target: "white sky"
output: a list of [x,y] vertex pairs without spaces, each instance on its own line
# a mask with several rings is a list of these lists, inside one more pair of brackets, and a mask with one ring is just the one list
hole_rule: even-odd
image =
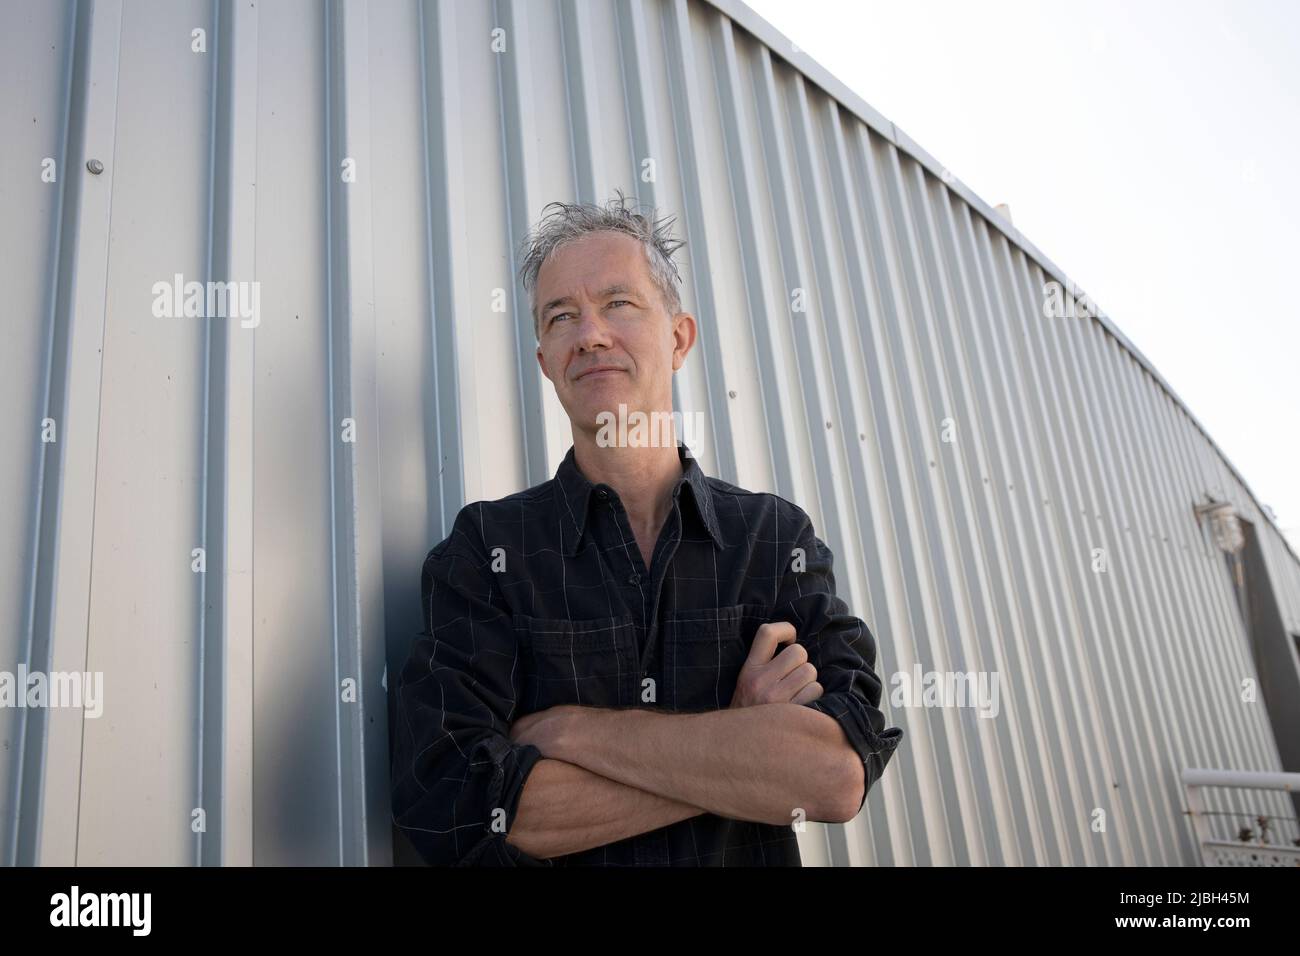
[[1008,203],[1016,226],[1088,293],[1172,386],[1300,551],[1300,320],[1293,305],[1300,223],[1300,1],[1090,0],[746,0],[749,6],[921,145],[989,204]]

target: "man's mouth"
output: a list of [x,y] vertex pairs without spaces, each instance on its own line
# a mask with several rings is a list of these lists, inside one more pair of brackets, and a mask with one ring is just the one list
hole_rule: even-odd
[[585,380],[591,378],[598,378],[612,374],[624,372],[624,369],[611,367],[609,368],[599,368],[587,371],[578,376],[578,380]]

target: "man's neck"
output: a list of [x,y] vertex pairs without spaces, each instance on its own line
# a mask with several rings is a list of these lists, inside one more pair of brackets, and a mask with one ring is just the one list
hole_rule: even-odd
[[575,462],[584,476],[594,484],[604,483],[614,489],[627,513],[630,524],[645,552],[644,540],[648,540],[651,548],[671,509],[672,492],[684,471],[675,438],[672,444],[642,447],[599,446],[594,435],[574,431]]

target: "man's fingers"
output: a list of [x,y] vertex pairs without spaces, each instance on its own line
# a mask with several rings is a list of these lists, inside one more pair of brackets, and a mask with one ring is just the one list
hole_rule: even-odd
[[796,642],[783,649],[774,657],[769,666],[777,679],[783,678],[798,667],[808,661],[808,653],[805,646]]
[[786,622],[770,622],[760,626],[755,635],[747,660],[747,664],[765,664],[771,660],[779,644],[794,641],[796,637],[796,630],[793,624]]
[[804,704],[820,698],[823,693],[823,687],[819,682],[815,681],[808,684],[793,697],[790,703],[799,704]]
[[817,673],[815,666],[805,661],[776,683],[774,690],[779,695],[779,699],[794,701],[795,697],[808,685],[816,681]]

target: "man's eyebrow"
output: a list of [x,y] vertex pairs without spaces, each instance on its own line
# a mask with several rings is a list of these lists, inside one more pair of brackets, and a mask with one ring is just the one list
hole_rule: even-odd
[[568,296],[557,298],[546,303],[543,307],[542,312],[544,313],[555,307],[568,303],[572,301],[572,297]]
[[[635,290],[620,284],[614,284],[603,289],[597,293],[597,298],[604,298],[616,294],[636,294]],[[542,313],[544,314],[553,308],[573,301],[573,296],[564,296],[549,301],[543,306]]]

